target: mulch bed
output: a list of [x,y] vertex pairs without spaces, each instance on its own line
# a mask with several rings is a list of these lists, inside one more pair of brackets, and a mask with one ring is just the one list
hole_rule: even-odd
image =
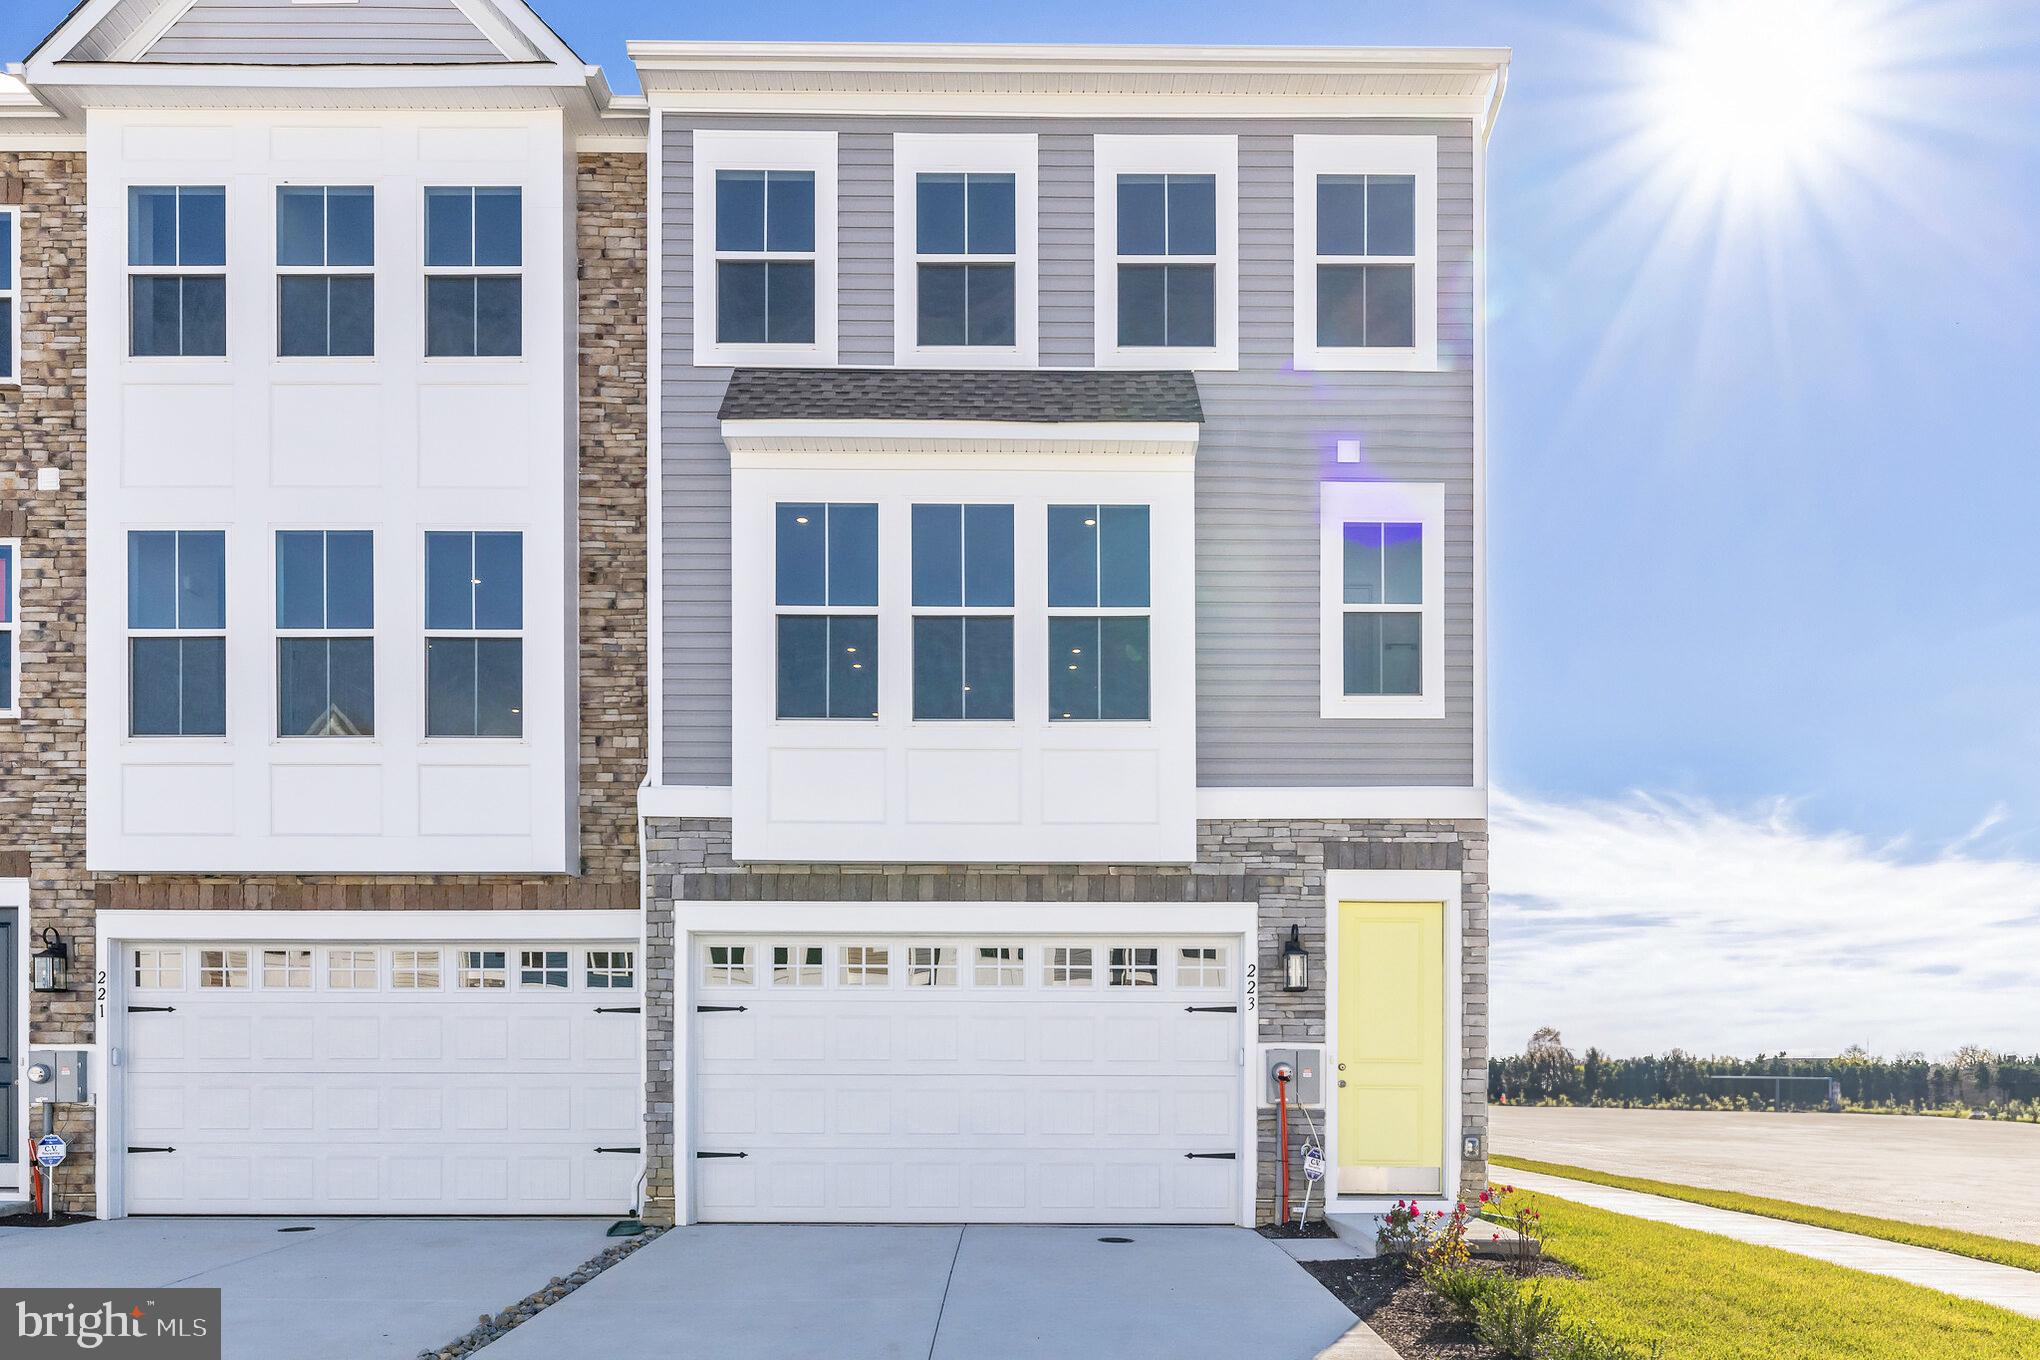
[[[1493,1360],[1493,1352],[1479,1341],[1471,1325],[1462,1321],[1395,1260],[1376,1258],[1302,1262],[1298,1263],[1407,1360]],[[1547,1258],[1525,1266],[1508,1266],[1511,1273],[1528,1276],[1576,1276],[1572,1269]]]
[[1261,1226],[1257,1230],[1263,1237],[1277,1240],[1316,1239],[1331,1239],[1337,1235],[1328,1223],[1321,1219],[1314,1219],[1302,1224],[1294,1222]]
[[0,1217],[0,1229],[63,1227],[95,1221],[92,1215],[69,1213],[58,1213],[53,1220],[40,1213],[25,1212]]

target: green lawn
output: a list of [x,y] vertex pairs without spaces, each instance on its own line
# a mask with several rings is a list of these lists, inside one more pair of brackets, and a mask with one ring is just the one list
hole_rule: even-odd
[[1613,1174],[1570,1165],[1506,1157],[1491,1157],[1493,1166],[1547,1174],[1730,1210],[1918,1246],[2040,1272],[2040,1245],[1946,1228],[1922,1225],[1733,1192]]
[[1547,1229],[1547,1252],[1584,1273],[1582,1278],[1541,1280],[1571,1319],[1592,1323],[1611,1339],[1647,1348],[1661,1342],[1666,1360],[2009,1360],[2040,1358],[2040,1320],[1778,1250],[1602,1211],[1548,1196],[1531,1195]]

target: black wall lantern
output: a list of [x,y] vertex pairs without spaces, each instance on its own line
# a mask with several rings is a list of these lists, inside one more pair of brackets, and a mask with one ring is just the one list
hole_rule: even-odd
[[68,949],[53,927],[47,925],[42,932],[43,947],[31,955],[31,987],[35,992],[54,992],[67,990],[67,974]]
[[1302,992],[1309,989],[1309,957],[1300,940],[1300,927],[1293,925],[1282,952],[1283,974],[1283,990],[1287,992]]

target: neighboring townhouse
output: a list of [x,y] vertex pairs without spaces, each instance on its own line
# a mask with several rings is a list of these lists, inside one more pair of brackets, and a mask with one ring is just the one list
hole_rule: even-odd
[[[635,799],[645,770],[645,120],[517,0],[85,0],[0,87],[0,945],[5,947],[0,1200],[21,1188],[23,1137],[42,1128],[21,1058],[45,1048],[83,1052],[89,1099],[59,1106],[72,1149],[57,1182],[62,1206],[101,1212],[614,1213],[633,1204],[639,1177],[642,959]],[[36,990],[28,956],[58,946],[69,956],[59,985]]]
[[649,1215],[687,1220],[1254,1222],[1276,1214],[1274,1061],[1293,1053],[1304,1108],[1289,1111],[1292,1143],[1321,1139],[1336,1210],[1471,1192],[1485,1182],[1488,939],[1484,556],[1484,158],[1507,67],[1504,51],[641,43],[631,47],[650,106],[654,341],[652,540],[658,595],[650,783],[645,790]]

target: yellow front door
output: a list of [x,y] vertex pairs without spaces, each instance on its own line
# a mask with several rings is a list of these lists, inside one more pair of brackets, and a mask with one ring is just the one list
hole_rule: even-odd
[[1343,1193],[1437,1194],[1443,1191],[1444,1069],[1444,903],[1340,902],[1338,906],[1337,1023],[1334,1054],[1338,1118],[1338,1190]]

